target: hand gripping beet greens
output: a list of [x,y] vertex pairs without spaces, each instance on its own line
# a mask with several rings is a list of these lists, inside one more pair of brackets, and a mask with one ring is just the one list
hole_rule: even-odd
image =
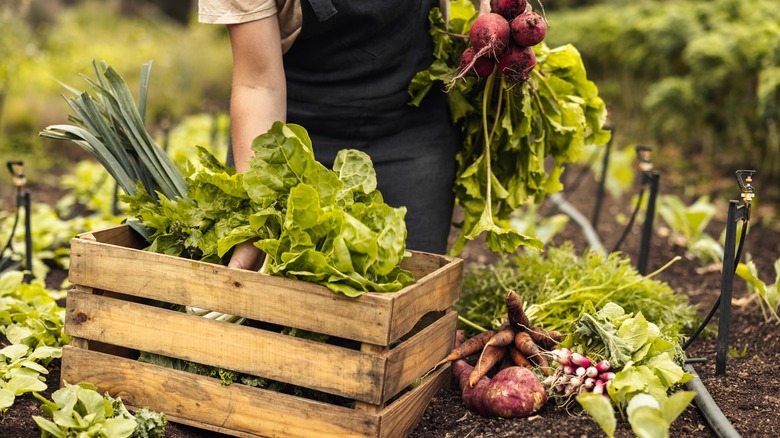
[[261,272],[318,283],[348,296],[356,296],[368,291],[381,292],[397,291],[414,281],[413,275],[398,265],[409,255],[406,250],[405,207],[393,208],[386,204],[376,186],[376,175],[369,157],[364,153],[354,150],[340,150],[331,171],[315,160],[310,138],[302,126],[277,122],[268,133],[256,137],[252,145],[255,155],[249,162],[249,170],[240,175],[223,166],[201,149],[203,168],[191,172],[187,178],[189,185],[188,199],[171,200],[161,195],[159,205],[152,203],[149,195],[141,189],[136,196],[123,195],[122,199],[129,204],[128,214],[137,217],[146,228],[152,231],[150,250],[210,261],[222,261],[236,244],[251,239],[267,256]]
[[[524,204],[541,202],[547,194],[561,190],[560,176],[565,164],[576,160],[586,145],[605,145],[609,139],[609,132],[603,128],[608,114],[595,84],[588,80],[579,52],[571,44],[551,49],[541,42],[531,48],[509,43],[517,52],[517,58],[534,66],[528,71],[502,70],[491,66],[493,61],[480,56],[481,62],[472,64],[472,72],[456,79],[463,68],[462,54],[474,57],[478,52],[467,36],[478,16],[473,3],[466,0],[450,1],[450,17],[446,24],[439,9],[432,10],[430,17],[435,59],[430,68],[417,74],[409,86],[412,104],[417,105],[434,85],[446,88],[451,116],[461,131],[462,143],[457,156],[457,172],[454,190],[457,203],[465,210],[459,236],[449,253],[459,254],[467,242],[484,233],[488,247],[495,252],[513,252],[522,245],[541,250],[542,242],[537,237],[523,235],[511,227],[508,220],[511,213]],[[537,34],[541,26],[535,15],[536,28],[525,32]]]

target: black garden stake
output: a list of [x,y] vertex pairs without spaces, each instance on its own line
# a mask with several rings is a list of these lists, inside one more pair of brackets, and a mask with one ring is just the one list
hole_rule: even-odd
[[[22,209],[24,210],[25,224],[25,270],[28,271],[25,275],[24,279],[25,283],[29,283],[34,277],[32,274],[32,246],[31,223],[30,200],[30,193],[24,189],[26,182],[26,178],[24,174],[24,165],[22,161],[7,161],[7,167],[13,178],[13,182],[17,192],[16,201],[17,212],[16,213],[17,221],[19,213]],[[11,247],[11,244],[17,223],[16,221],[13,226],[15,228],[10,232],[9,240],[4,250]]]
[[[724,249],[720,303],[716,356],[716,375],[725,374],[729,332],[731,316],[731,305],[734,274],[741,255],[750,215],[751,202],[756,193],[752,183],[755,170],[737,170],[736,176],[744,203],[740,205],[738,200],[729,200]],[[743,221],[741,236],[738,247],[736,241],[737,221]]]

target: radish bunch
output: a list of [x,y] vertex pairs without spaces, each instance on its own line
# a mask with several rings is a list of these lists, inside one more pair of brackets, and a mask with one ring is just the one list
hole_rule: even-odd
[[610,370],[610,363],[606,359],[594,362],[586,356],[564,347],[551,351],[554,361],[559,364],[554,373],[544,380],[543,384],[550,389],[557,396],[563,397],[567,400],[583,392],[590,392],[606,395],[607,384],[615,377],[615,373]]
[[455,80],[466,76],[487,77],[497,69],[510,85],[527,81],[536,63],[536,57],[532,47],[540,43],[546,36],[547,24],[543,17],[533,11],[527,0],[490,0],[491,11],[478,16],[470,28],[468,37],[470,45],[461,55],[459,72]]

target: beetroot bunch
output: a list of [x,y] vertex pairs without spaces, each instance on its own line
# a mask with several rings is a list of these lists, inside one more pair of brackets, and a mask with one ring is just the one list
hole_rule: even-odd
[[462,53],[460,61],[460,70],[455,80],[465,76],[488,77],[497,67],[509,85],[527,81],[536,63],[536,58],[532,46],[540,43],[546,37],[547,25],[543,17],[533,11],[527,0],[491,0],[491,12],[479,16],[472,25],[468,34],[470,46]]

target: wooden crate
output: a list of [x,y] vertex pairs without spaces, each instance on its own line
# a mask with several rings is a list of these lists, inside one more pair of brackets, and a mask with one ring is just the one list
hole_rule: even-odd
[[[405,436],[415,427],[431,398],[447,382],[450,371],[446,365],[428,374],[453,346],[457,315],[451,308],[459,297],[463,270],[461,259],[417,252],[403,264],[418,281],[396,293],[370,293],[351,299],[315,284],[143,251],[143,240],[125,224],[97,232],[81,234],[72,240],[69,279],[74,285],[67,297],[65,330],[74,341],[62,351],[62,380],[70,383],[89,382],[121,399],[132,408],[146,407],[166,414],[169,420],[240,437],[394,437]],[[222,385],[220,380],[137,361],[139,351],[150,352],[309,388],[353,401],[354,408],[237,384]],[[252,326],[224,323],[148,304],[152,300],[209,309],[261,322]],[[294,327],[328,335],[339,342],[322,343],[282,334],[268,326]],[[412,385],[425,375],[420,385]]]

